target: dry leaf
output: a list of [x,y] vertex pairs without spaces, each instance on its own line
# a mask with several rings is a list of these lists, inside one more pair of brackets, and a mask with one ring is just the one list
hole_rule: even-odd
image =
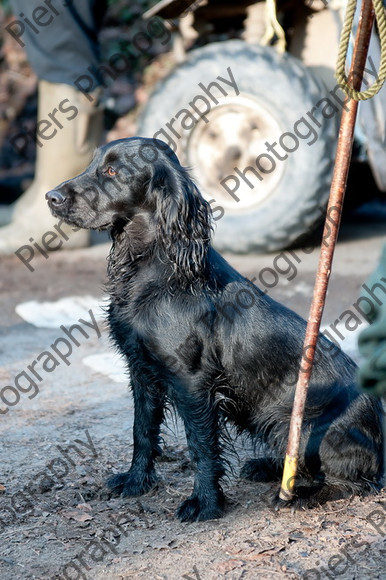
[[76,505],[76,508],[83,511],[90,512],[92,511],[92,507],[89,504],[83,503]]
[[88,520],[92,520],[94,518],[89,514],[85,513],[85,512],[78,509],[73,509],[75,510],[61,511],[60,514],[69,519],[73,519],[79,522],[84,522]]
[[260,552],[248,555],[245,556],[245,560],[251,561],[252,560],[256,560],[269,556],[273,555],[283,550],[284,550],[284,548],[280,548],[278,549],[269,549],[261,551]]
[[216,568],[221,574],[224,574],[228,572],[241,567],[246,563],[241,560],[234,559],[230,559],[217,565]]

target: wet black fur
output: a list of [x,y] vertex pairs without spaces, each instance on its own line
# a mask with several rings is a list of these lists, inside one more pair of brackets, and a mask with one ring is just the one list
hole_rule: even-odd
[[[211,211],[189,175],[166,145],[155,140],[133,138],[116,141],[100,148],[84,173],[62,184],[46,196],[55,215],[79,227],[110,230],[113,242],[108,267],[110,302],[109,316],[112,338],[127,360],[135,406],[133,459],[129,471],[111,477],[108,484],[116,492],[128,497],[146,493],[156,482],[155,459],[160,452],[160,430],[166,404],[171,402],[184,422],[189,450],[196,469],[193,494],[180,505],[176,514],[183,522],[219,517],[223,510],[224,498],[220,483],[224,474],[221,420],[224,416],[243,431],[262,442],[268,451],[266,459],[251,459],[242,470],[242,475],[254,481],[276,480],[280,478],[286,446],[295,385],[305,330],[305,320],[266,295],[231,267],[211,246]],[[358,392],[355,382],[356,366],[350,358],[321,336],[319,343],[306,409],[301,443],[299,476],[305,484],[298,488],[296,501],[310,505],[354,493],[366,493],[379,487],[382,469],[381,407],[377,401]]]

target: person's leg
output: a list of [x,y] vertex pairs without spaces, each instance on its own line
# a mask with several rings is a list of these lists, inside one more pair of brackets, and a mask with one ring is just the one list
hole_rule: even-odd
[[[61,182],[81,172],[90,162],[94,149],[98,145],[102,130],[102,112],[98,106],[98,91],[99,81],[97,71],[99,60],[99,49],[97,37],[105,5],[105,1],[87,0],[50,0],[43,3],[39,0],[12,0],[15,22],[8,31],[12,31],[18,42],[23,43],[29,60],[39,79],[39,101],[36,134],[22,133],[14,141],[14,148],[23,147],[26,139],[36,139],[37,155],[35,178],[31,186],[16,202],[12,224],[0,229],[0,254],[12,253],[24,244],[28,244],[30,238],[39,241],[46,231],[50,231],[55,221],[48,209],[45,199],[45,193]],[[88,241],[88,233],[83,230],[74,234],[71,229],[65,248],[84,246]],[[86,97],[74,84],[79,77],[86,74],[93,79],[93,89]]]
[[98,69],[100,55],[99,50],[98,35],[106,6],[106,0],[11,0],[11,5],[16,23],[7,27],[7,32],[16,38],[17,42],[25,48],[29,61],[39,79],[55,83],[61,83],[72,85],[80,75],[87,74],[90,66],[94,71]]
[[358,341],[359,349],[362,359],[358,375],[358,382],[363,391],[369,394],[382,399],[383,403],[382,423],[383,427],[383,483],[386,484],[386,246],[385,244],[378,266],[362,286],[361,294],[362,304],[364,299],[368,307],[366,317],[371,324],[360,333]]

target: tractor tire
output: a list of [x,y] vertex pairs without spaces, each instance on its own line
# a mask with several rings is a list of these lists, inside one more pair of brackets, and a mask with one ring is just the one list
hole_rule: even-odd
[[[191,167],[193,176],[205,197],[211,204],[216,225],[214,243],[217,250],[237,253],[274,251],[286,248],[312,229],[320,220],[328,198],[337,138],[340,108],[323,83],[306,69],[300,61],[288,54],[279,55],[274,48],[248,44],[238,39],[206,45],[189,53],[187,60],[158,85],[140,116],[138,135],[161,138],[173,147],[182,164]],[[210,111],[204,115],[204,106],[200,105],[201,117],[190,104],[204,101],[194,99],[199,95],[205,96],[210,105]],[[195,123],[186,117],[184,127],[179,121],[183,110],[194,114]],[[237,89],[221,81],[218,76],[231,82],[231,73],[237,85]],[[202,89],[215,81],[223,91],[214,85],[210,88],[211,96]]]

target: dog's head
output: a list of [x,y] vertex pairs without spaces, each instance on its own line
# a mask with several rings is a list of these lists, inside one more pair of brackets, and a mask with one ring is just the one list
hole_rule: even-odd
[[152,244],[161,249],[180,267],[191,268],[190,261],[197,261],[209,245],[211,232],[211,212],[209,204],[205,201],[187,172],[180,164],[172,150],[163,141],[136,137],[112,142],[97,150],[88,168],[81,174],[61,184],[45,195],[53,215],[61,218],[72,225],[88,229],[110,229],[113,236],[127,237],[128,244],[143,252],[146,246]]

